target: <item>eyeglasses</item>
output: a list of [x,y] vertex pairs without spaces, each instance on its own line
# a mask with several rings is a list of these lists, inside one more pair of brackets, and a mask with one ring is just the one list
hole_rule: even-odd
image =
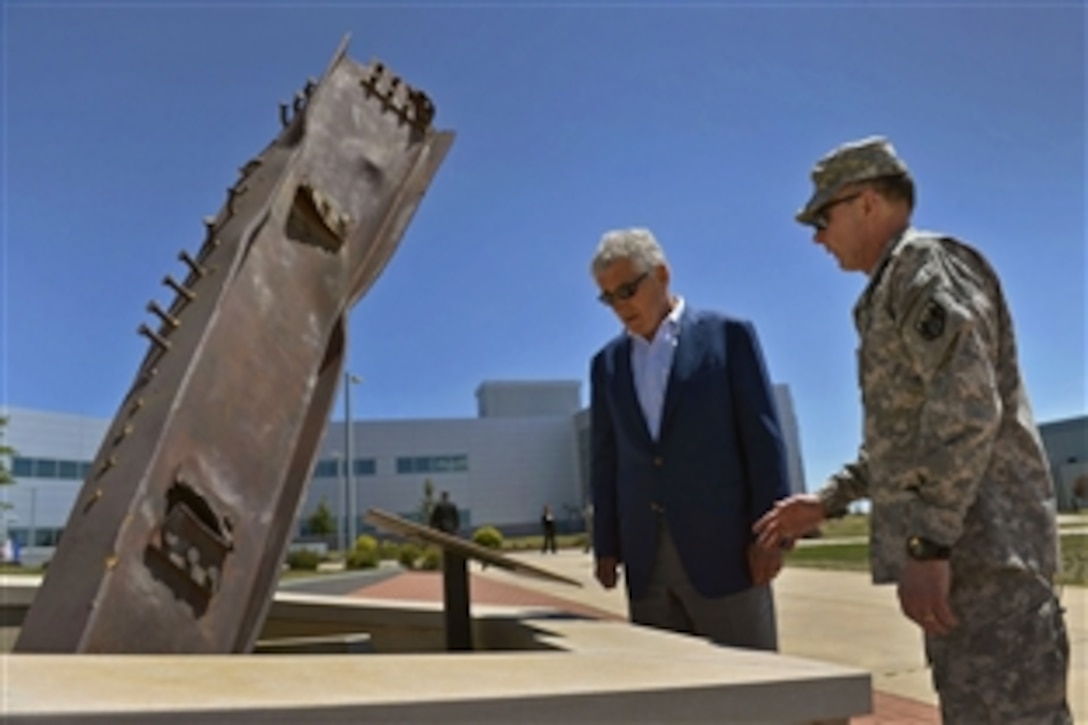
[[649,275],[649,271],[645,271],[633,280],[629,282],[621,284],[612,291],[603,291],[598,295],[598,299],[601,303],[612,307],[616,302],[628,300],[636,294],[640,285]]
[[838,205],[852,201],[862,195],[863,191],[860,191],[853,194],[831,201],[826,204],[817,212],[812,216],[812,223],[815,228],[819,230],[824,230],[829,226],[830,222],[829,217],[831,209]]

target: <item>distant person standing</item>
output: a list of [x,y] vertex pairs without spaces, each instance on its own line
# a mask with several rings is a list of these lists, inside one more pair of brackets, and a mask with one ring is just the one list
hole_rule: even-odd
[[433,507],[429,522],[431,527],[449,534],[457,534],[460,528],[460,524],[459,513],[456,505],[450,500],[448,491],[442,491],[440,499]]
[[921,628],[945,725],[1032,723],[1058,725],[1073,722],[1066,698],[1070,650],[1063,615],[1053,584],[1058,558],[1055,497],[1048,462],[1032,414],[1018,361],[1012,318],[996,272],[980,252],[949,236],[913,228],[914,182],[887,139],[873,137],[842,145],[819,161],[812,172],[813,194],[795,219],[814,228],[813,240],[831,252],[845,271],[863,272],[869,280],[853,311],[860,342],[857,355],[865,431],[857,459],[835,473],[817,493],[796,495],[778,504],[754,526],[762,544],[773,549],[781,539],[804,535],[825,519],[843,515],[853,500],[871,499],[871,554],[873,583],[897,583],[901,611]]
[[541,521],[543,537],[542,553],[557,553],[556,538],[556,527],[554,515],[550,505],[544,505]]

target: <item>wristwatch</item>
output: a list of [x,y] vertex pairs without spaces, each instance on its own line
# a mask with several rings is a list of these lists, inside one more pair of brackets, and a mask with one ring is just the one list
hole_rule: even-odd
[[951,554],[951,547],[941,545],[927,539],[915,536],[907,539],[906,546],[907,553],[910,558],[919,561],[948,560]]

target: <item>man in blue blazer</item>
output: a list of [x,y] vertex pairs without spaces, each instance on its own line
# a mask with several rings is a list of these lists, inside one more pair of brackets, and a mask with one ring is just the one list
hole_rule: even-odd
[[782,566],[782,551],[755,546],[751,525],[789,492],[784,446],[772,392],[754,328],[748,322],[692,308],[669,290],[670,273],[663,251],[651,233],[641,228],[605,233],[592,262],[592,273],[600,290],[599,299],[616,313],[626,330],[596,353],[591,365],[591,478],[594,508],[593,530],[597,578],[606,589],[616,586],[618,565],[623,564],[632,622],[705,637],[720,644],[768,650],[778,649],[771,581]]

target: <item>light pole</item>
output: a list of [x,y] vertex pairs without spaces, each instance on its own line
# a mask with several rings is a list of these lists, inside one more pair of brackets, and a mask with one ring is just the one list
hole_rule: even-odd
[[344,469],[344,478],[346,506],[348,517],[348,541],[345,551],[354,547],[357,536],[356,529],[356,494],[353,483],[353,460],[352,432],[353,422],[351,410],[351,386],[362,382],[362,378],[353,374],[345,369],[344,374],[344,399],[345,413],[344,442],[346,454],[346,461]]
[[[340,502],[333,508],[336,525],[336,543],[338,551],[346,553],[346,504],[344,491],[340,490]],[[333,478],[337,480],[341,479],[344,461],[344,457],[339,450],[330,450],[329,454],[335,462],[336,466]]]

